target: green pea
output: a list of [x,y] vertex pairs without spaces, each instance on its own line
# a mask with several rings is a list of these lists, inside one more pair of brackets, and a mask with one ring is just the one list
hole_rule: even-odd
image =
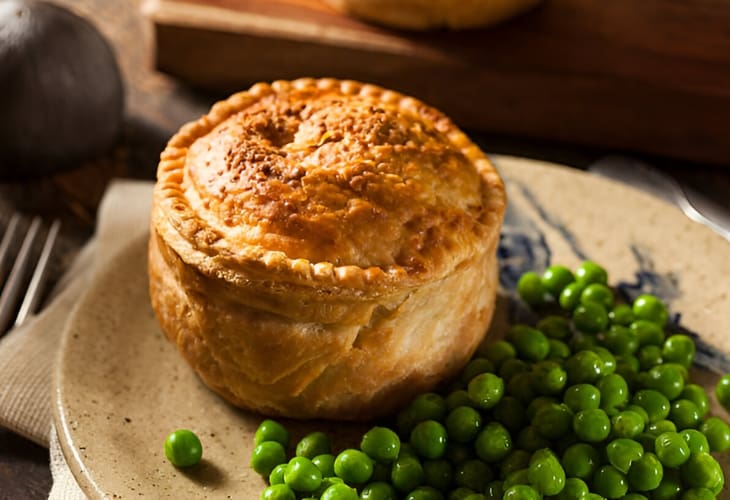
[[379,481],[370,483],[363,488],[360,495],[360,499],[365,500],[397,500],[397,496],[393,487],[386,482]]
[[601,407],[605,409],[621,407],[628,401],[629,393],[628,385],[625,379],[621,376],[614,373],[605,376],[598,380],[597,387],[600,391],[601,397]]
[[348,484],[362,484],[368,481],[373,473],[373,462],[366,454],[359,450],[353,449],[346,449],[339,453],[335,459],[334,464],[334,470],[336,475]]
[[676,424],[677,428],[681,430],[691,428],[696,428],[701,421],[701,416],[700,411],[692,401],[685,399],[677,399],[671,403],[669,418]]
[[345,484],[341,478],[334,476],[330,477],[324,477],[318,490],[312,493],[312,497],[318,498],[322,497],[323,493],[331,486],[335,484]]
[[503,487],[503,481],[499,480],[495,480],[488,483],[485,489],[485,500],[502,500],[504,492]]
[[566,479],[566,474],[558,459],[553,452],[548,449],[542,449],[534,452],[530,460],[528,471],[528,478],[531,485],[540,493],[544,495],[556,495],[564,488]]
[[654,448],[656,454],[663,466],[668,467],[679,467],[687,461],[690,455],[690,450],[688,444],[681,435],[675,432],[665,432],[656,437]]
[[632,308],[626,304],[617,304],[609,313],[609,320],[613,326],[614,325],[627,326],[635,320]]
[[665,334],[661,326],[654,322],[641,319],[637,319],[629,325],[629,328],[634,331],[638,338],[640,346],[651,345],[655,345],[661,348],[665,339]]
[[600,407],[601,395],[601,391],[596,387],[590,384],[581,383],[570,387],[564,392],[563,401],[573,412],[577,412],[588,409],[596,409]]
[[671,432],[676,433],[677,429],[676,425],[670,420],[664,419],[649,423],[645,429],[645,433],[649,434],[656,437],[665,432]]
[[312,463],[319,468],[321,472],[323,477],[330,477],[335,476],[334,467],[334,462],[335,458],[334,455],[327,453],[329,454],[321,454],[316,456],[312,459]]
[[552,315],[543,318],[536,324],[536,328],[545,334],[550,339],[554,339],[563,341],[570,338],[572,334],[570,320],[564,316]]
[[604,410],[600,409],[581,410],[575,414],[573,421],[573,429],[577,437],[582,441],[594,443],[602,441],[608,437],[611,427],[610,419]]
[[580,303],[580,299],[582,292],[586,285],[578,282],[567,285],[562,291],[558,299],[561,308],[567,311],[573,311]]
[[501,339],[496,341],[487,343],[481,351],[483,356],[492,362],[495,368],[499,370],[503,364],[505,362],[510,359],[515,359],[517,355],[516,350],[513,345],[506,341]]
[[565,363],[565,367],[568,377],[568,384],[573,385],[583,383],[594,383],[601,376],[603,368],[603,361],[597,353],[587,350],[583,350],[570,357]]
[[416,425],[410,435],[410,444],[419,456],[429,459],[436,459],[441,457],[445,453],[448,438],[447,431],[441,423],[434,420],[426,420]]
[[730,411],[730,374],[726,374],[719,378],[716,384],[715,389],[716,398],[721,405],[729,411]]
[[360,446],[361,450],[367,454],[373,460],[384,463],[391,463],[398,457],[400,450],[400,440],[397,434],[389,428],[383,427],[374,427],[363,435]]
[[577,443],[568,447],[562,455],[562,464],[568,477],[576,477],[585,480],[590,480],[594,474],[601,462],[599,452],[591,445],[584,443]]
[[412,456],[400,457],[395,461],[391,470],[391,483],[396,490],[405,493],[413,490],[424,483],[425,475],[421,462],[416,458]]
[[477,459],[471,459],[456,465],[454,472],[454,481],[457,486],[465,487],[477,491],[483,491],[487,483],[491,481],[494,477],[494,473],[489,465],[482,461]]
[[285,449],[279,442],[273,441],[265,441],[254,447],[251,458],[250,465],[260,476],[268,477],[276,466],[287,462]]
[[542,278],[542,285],[546,291],[557,298],[564,288],[575,280],[573,273],[566,267],[561,265],[560,265],[550,265],[544,272]]
[[435,420],[439,421],[443,419],[447,410],[446,400],[440,395],[435,393],[425,393],[417,396],[411,403],[409,407],[415,418],[417,423],[427,420]]
[[469,397],[467,391],[463,389],[458,389],[449,393],[445,400],[448,413],[449,412],[458,407],[463,406],[473,406],[474,404]]
[[[450,491],[448,496],[448,500],[466,500],[467,498],[476,494],[473,490],[463,487],[459,487]],[[500,494],[499,499],[501,500],[502,496]]]
[[461,406],[452,410],[448,415],[445,422],[448,438],[457,442],[464,443],[472,441],[476,436],[481,428],[482,422],[480,413],[474,409],[468,406]]
[[547,359],[558,360],[564,360],[570,357],[572,353],[571,349],[565,342],[555,339],[548,339],[549,349]]
[[712,452],[723,452],[730,448],[730,428],[726,422],[717,417],[709,417],[701,424],[699,429],[706,437]]
[[604,333],[603,340],[603,345],[616,355],[626,355],[635,353],[639,347],[639,341],[638,334],[633,330],[625,326],[617,325],[613,325]]
[[691,454],[688,460],[681,466],[680,471],[683,485],[690,488],[706,488],[717,494],[724,485],[724,476],[721,467],[717,461],[708,453],[699,452],[695,454]]
[[547,292],[543,285],[541,278],[534,272],[530,271],[523,274],[519,279],[517,285],[517,291],[521,299],[526,303],[532,306],[542,305],[545,301],[545,296]]
[[518,485],[529,485],[529,469],[525,468],[520,470],[514,471],[507,476],[503,482],[503,489],[506,490],[513,486]]
[[608,325],[608,314],[605,307],[598,303],[594,302],[586,302],[580,304],[574,309],[572,318],[574,326],[580,331],[588,333],[598,333],[607,329]]
[[467,391],[470,398],[475,405],[481,409],[489,409],[497,404],[504,394],[505,387],[503,379],[491,373],[482,373],[471,380],[468,385]]
[[274,441],[279,442],[285,449],[289,444],[290,435],[286,428],[282,424],[270,419],[264,419],[259,425],[254,435],[254,446],[258,445],[265,441]]
[[516,441],[516,446],[522,449],[532,452],[536,451],[538,449],[545,448],[550,446],[549,440],[542,436],[535,426],[529,425],[519,431]]
[[655,422],[664,419],[669,415],[670,407],[669,401],[665,395],[657,390],[647,389],[643,389],[636,392],[631,401],[645,410],[649,418],[649,422]]
[[512,450],[512,442],[510,434],[505,427],[496,422],[489,422],[480,432],[477,436],[475,442],[475,450],[478,457],[486,462],[491,463],[496,462],[504,458]]
[[598,468],[593,478],[592,484],[592,488],[594,492],[606,498],[611,499],[623,498],[627,492],[629,487],[626,476],[621,472],[611,465],[605,465]]
[[535,416],[540,409],[546,406],[552,405],[558,402],[555,398],[548,396],[538,396],[530,402],[527,408],[527,418],[531,421]]
[[631,466],[628,473],[628,481],[631,488],[637,491],[650,491],[656,489],[661,482],[664,472],[663,466],[654,453],[649,452],[645,452],[642,457],[632,462]]
[[591,283],[586,286],[581,294],[580,300],[582,305],[591,302],[596,303],[604,307],[607,311],[612,309],[614,304],[614,295],[610,288],[604,284],[598,283]]
[[712,491],[706,488],[691,488],[682,494],[681,500],[715,500],[716,496]]
[[632,307],[635,317],[641,319],[651,321],[662,327],[668,322],[668,312],[663,302],[658,297],[647,294],[643,294],[634,299]]
[[634,438],[644,431],[645,422],[642,416],[635,411],[629,410],[625,410],[618,413],[611,418],[613,435],[619,438],[627,438],[632,439]]
[[593,351],[595,347],[599,346],[599,341],[597,335],[583,332],[576,332],[576,334],[571,338],[570,343],[570,347],[575,353],[585,350]]
[[343,483],[335,483],[328,487],[322,494],[320,498],[322,500],[358,500],[358,495],[355,489]]
[[431,487],[427,486],[420,486],[406,495],[405,500],[443,500],[443,495],[437,490]]
[[688,445],[691,453],[703,452],[710,453],[711,450],[708,441],[704,434],[695,429],[685,429],[679,432],[679,433]]
[[306,457],[310,459],[318,455],[331,453],[331,443],[329,437],[324,432],[316,431],[305,435],[297,444],[295,452],[296,456]]
[[450,486],[454,477],[453,465],[448,460],[442,459],[438,459],[436,460],[425,460],[422,464],[423,470],[424,472],[425,484],[441,491],[446,491]]
[[499,375],[505,382],[509,382],[514,376],[520,373],[528,373],[531,369],[531,365],[525,361],[520,359],[507,359],[501,366],[499,371]]
[[663,363],[662,354],[662,349],[657,345],[646,345],[639,348],[637,352],[637,356],[641,370],[648,370],[657,365]]
[[572,431],[573,413],[565,404],[549,404],[539,409],[532,421],[532,425],[536,428],[539,433],[547,439],[556,440],[564,437]]
[[[178,429],[167,436],[164,442],[164,452],[167,459],[176,467],[190,467],[199,463],[202,456],[202,445],[197,435],[192,431],[185,429]],[[263,475],[268,476],[270,470]]]
[[649,422],[649,416],[647,411],[642,407],[633,403],[625,406],[625,411],[632,411],[640,415],[643,420],[646,426]]
[[709,400],[704,388],[696,384],[685,384],[685,386],[679,397],[682,399],[686,399],[692,401],[698,409],[700,413],[700,417],[704,418],[709,410]]
[[260,496],[260,500],[295,500],[296,496],[290,487],[284,484],[275,484],[267,487],[263,490]]
[[483,373],[495,373],[495,366],[489,359],[482,357],[475,357],[469,361],[462,371],[461,380],[464,384],[467,384],[476,376]]
[[585,284],[596,283],[606,284],[608,280],[608,275],[606,269],[593,261],[586,260],[579,265],[575,271],[575,276],[576,282],[580,282]]
[[561,492],[551,498],[554,500],[581,500],[589,493],[589,489],[585,482],[581,479],[573,477],[566,479],[565,486]]
[[567,374],[560,364],[554,361],[547,360],[536,363],[533,367],[533,387],[538,394],[549,395],[554,395],[560,393],[566,385],[567,379]]
[[273,469],[269,476],[269,485],[280,484],[284,484],[284,474],[286,470],[288,464],[279,464]]
[[674,500],[679,498],[683,490],[684,490],[678,469],[666,469],[663,474],[663,478],[657,487],[651,491],[651,496],[652,500]]
[[510,379],[506,386],[505,393],[516,398],[524,404],[527,404],[536,396],[532,387],[532,377],[531,373],[523,372],[515,375]]
[[514,449],[501,461],[500,468],[500,477],[504,479],[512,472],[523,469],[528,468],[531,456],[531,453],[525,450],[519,449]]
[[628,473],[632,462],[643,456],[644,450],[641,444],[631,439],[625,438],[619,438],[612,441],[607,445],[606,450],[607,457],[611,465],[624,474]]
[[284,474],[284,483],[297,492],[312,492],[316,490],[320,487],[322,480],[322,474],[320,470],[309,458],[298,456],[291,459],[287,465]]
[[535,489],[528,485],[514,485],[506,490],[503,496],[503,500],[540,500],[541,496]]
[[583,500],[605,500],[604,497],[598,494],[594,493],[588,493],[584,498]]
[[539,361],[546,358],[549,351],[549,345],[548,338],[541,331],[526,325],[516,325],[511,327],[507,334],[507,340],[511,342],[515,348],[520,358],[534,362]]
[[646,388],[656,390],[662,393],[670,400],[676,399],[681,393],[684,388],[684,378],[683,373],[679,370],[677,365],[671,364],[663,364],[652,367],[647,373],[647,377],[643,380]]
[[689,336],[681,334],[675,334],[668,337],[665,341],[662,350],[662,356],[665,362],[677,363],[688,368],[692,365],[695,355],[695,343]]
[[527,421],[525,406],[516,398],[512,396],[504,396],[492,410],[492,415],[493,419],[500,423],[511,432],[516,432],[523,428]]

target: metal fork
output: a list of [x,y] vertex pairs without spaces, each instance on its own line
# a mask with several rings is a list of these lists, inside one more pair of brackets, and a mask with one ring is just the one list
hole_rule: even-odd
[[[23,217],[15,212],[10,220],[0,242],[0,284],[4,283],[0,297],[0,336],[7,331],[14,315],[13,327],[19,326],[37,310],[43,295],[48,276],[49,265],[54,247],[61,225],[59,220],[54,220],[47,232],[40,254],[35,253],[36,242],[42,235],[42,219],[37,216],[33,218],[24,234],[22,230]],[[28,273],[37,254],[35,269],[28,281]],[[22,303],[17,307],[22,294]],[[19,249],[15,252],[20,242]]]

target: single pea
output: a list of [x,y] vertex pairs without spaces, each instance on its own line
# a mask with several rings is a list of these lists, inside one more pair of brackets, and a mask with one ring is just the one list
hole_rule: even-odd
[[608,315],[606,309],[600,304],[593,302],[580,303],[574,310],[572,318],[574,326],[581,332],[590,333],[598,333],[607,329],[608,325]]
[[715,500],[716,496],[712,491],[706,488],[691,488],[682,494],[681,500]]
[[668,313],[665,305],[659,298],[653,295],[643,294],[634,299],[632,306],[633,312],[636,318],[651,321],[664,328],[668,320]]
[[596,303],[600,305],[608,311],[612,309],[614,304],[614,295],[610,288],[604,284],[598,283],[591,283],[586,286],[582,292],[580,298],[581,304],[586,304],[590,302]]
[[565,342],[555,339],[548,339],[549,349],[547,359],[554,360],[564,360],[570,357],[572,353],[571,349]]
[[612,434],[619,438],[627,438],[632,439],[644,431],[645,422],[642,416],[635,411],[629,410],[624,410],[611,417],[612,427]]
[[500,423],[511,432],[516,432],[523,428],[527,421],[525,406],[516,398],[512,396],[504,396],[492,410],[492,415],[493,419]]
[[610,442],[606,447],[606,454],[609,461],[616,469],[625,474],[629,471],[632,462],[640,458],[644,452],[642,445],[636,441],[626,438],[618,438]]
[[724,486],[724,476],[721,467],[712,455],[700,452],[695,454],[691,454],[688,460],[681,466],[680,471],[683,485],[690,488],[706,488],[717,493]]
[[496,462],[504,458],[512,450],[512,442],[510,434],[505,427],[496,422],[490,422],[480,431],[476,438],[474,446],[477,456],[486,462],[491,463]]
[[688,445],[691,453],[703,452],[710,453],[711,451],[707,438],[699,430],[693,429],[685,429],[679,432],[679,433]]
[[679,498],[684,488],[681,479],[679,469],[664,469],[663,478],[657,487],[651,491],[651,496],[652,500],[675,500]]
[[639,348],[637,352],[637,356],[641,370],[648,370],[655,366],[663,363],[662,354],[662,349],[657,345],[646,345]]
[[420,486],[415,489],[407,494],[404,500],[443,500],[443,495],[439,491],[434,488],[427,486]]
[[537,362],[533,367],[533,387],[538,394],[549,395],[554,395],[560,393],[566,385],[567,379],[567,374],[560,364],[554,361],[548,360]]
[[670,405],[668,398],[662,393],[656,390],[650,389],[643,389],[636,392],[632,398],[632,402],[646,410],[649,418],[649,422],[654,422],[665,419],[669,415]]
[[384,463],[391,463],[397,458],[400,451],[400,440],[397,434],[389,428],[375,426],[363,435],[360,446],[361,450],[367,454],[373,460]]
[[260,500],[295,500],[296,496],[294,492],[290,487],[285,484],[275,484],[267,487],[263,490],[260,496]]
[[682,399],[686,399],[692,401],[698,409],[700,413],[700,417],[704,418],[709,410],[709,400],[706,392],[704,388],[696,384],[690,384],[685,384],[685,386],[679,397]]
[[616,355],[625,355],[635,353],[639,347],[639,339],[637,333],[626,326],[617,325],[613,325],[604,333],[602,342],[604,346]]
[[360,450],[352,449],[346,449],[339,453],[335,459],[334,466],[335,474],[345,482],[351,484],[362,484],[368,481],[373,473],[373,460]]
[[720,453],[726,451],[730,446],[730,428],[725,421],[717,417],[709,417],[700,425],[699,430],[706,436],[711,451]]
[[571,433],[574,414],[565,404],[551,404],[543,407],[539,410],[532,421],[532,424],[543,437],[552,440],[560,439]]
[[321,454],[316,456],[312,458],[312,463],[319,468],[322,474],[322,477],[330,477],[335,476],[334,467],[334,462],[335,458],[334,455],[327,453],[329,454]]
[[529,404],[536,396],[536,395],[532,386],[532,373],[527,372],[517,374],[510,379],[505,389],[505,393],[516,398],[524,404]]
[[331,453],[331,443],[329,437],[323,432],[319,431],[315,431],[304,436],[297,444],[295,452],[295,455],[311,459],[318,455]]
[[536,328],[545,334],[549,339],[564,340],[569,339],[572,334],[570,320],[563,316],[555,315],[551,315],[543,318],[536,324]]
[[640,346],[651,345],[662,347],[665,339],[665,333],[661,326],[654,322],[642,319],[637,319],[628,326],[638,337]]
[[519,449],[514,449],[500,462],[500,478],[504,479],[510,474],[515,471],[528,468],[531,456],[531,453],[525,450]]
[[601,370],[601,376],[609,375],[615,372],[616,368],[616,359],[614,355],[607,349],[599,345],[595,345],[587,349],[594,352],[601,358],[603,363]]
[[558,402],[555,398],[548,396],[538,396],[530,402],[527,408],[527,417],[529,421],[533,420],[538,411],[543,407],[552,405]]
[[719,403],[726,409],[730,412],[730,374],[726,374],[718,379],[715,387],[715,391],[716,397]]
[[429,459],[436,459],[441,457],[445,453],[448,438],[447,431],[440,422],[433,420],[426,420],[416,425],[410,435],[410,444],[419,456]]
[[582,283],[573,282],[575,283],[568,284],[561,292],[558,299],[561,308],[567,311],[573,311],[580,303],[580,299],[582,292],[586,285]]
[[543,436],[542,436],[535,426],[529,425],[520,430],[516,441],[516,445],[518,448],[533,452],[538,449],[550,447],[550,441]]
[[646,452],[640,458],[632,462],[631,466],[628,473],[628,481],[631,488],[637,491],[650,491],[657,488],[661,482],[664,472],[663,466],[654,453]]
[[544,272],[542,278],[542,285],[546,291],[555,297],[558,297],[562,290],[569,284],[575,281],[573,273],[566,267],[562,265],[550,265]]
[[507,340],[512,343],[516,350],[519,357],[525,360],[535,362],[546,358],[549,351],[549,345],[548,338],[540,330],[524,325],[513,325],[507,333]]
[[275,467],[270,474],[268,479],[270,485],[279,484],[284,484],[284,474],[286,470],[287,464],[280,464]]
[[480,430],[482,425],[482,419],[480,413],[473,408],[466,406],[461,406],[452,410],[448,415],[445,422],[448,438],[457,442],[464,443],[472,441],[476,436]]
[[475,405],[481,409],[489,409],[496,405],[503,396],[505,388],[503,379],[492,373],[482,373],[471,380],[468,385],[467,391],[470,398]]
[[260,476],[268,477],[276,466],[287,462],[285,449],[279,442],[273,441],[265,441],[254,447],[251,458],[250,465]]
[[531,369],[531,365],[527,362],[523,360],[519,359],[508,359],[500,366],[499,375],[505,382],[509,382],[514,376],[520,373],[528,373]]
[[494,478],[494,474],[490,466],[481,460],[476,459],[472,459],[463,462],[455,466],[454,473],[454,481],[457,486],[465,487],[477,491],[483,491],[487,484]]
[[583,383],[593,383],[602,375],[603,365],[603,361],[597,353],[587,350],[582,350],[567,359],[564,366],[568,376],[568,384],[571,385]]
[[601,394],[601,407],[605,409],[622,407],[627,403],[629,396],[629,388],[625,379],[617,374],[613,373],[600,378],[596,384]]
[[568,477],[576,477],[587,481],[591,479],[601,462],[600,455],[598,451],[591,445],[584,443],[576,443],[567,448],[562,456],[562,464]]
[[565,482],[565,486],[561,492],[551,498],[554,500],[582,500],[589,492],[589,488],[583,480],[578,478],[573,477],[571,478],[567,478]]
[[531,485],[540,493],[544,495],[555,495],[562,491],[565,485],[566,477],[565,472],[558,459],[552,451],[548,449],[542,449],[534,452],[530,460],[528,471],[528,478]]
[[575,414],[573,421],[573,429],[577,437],[581,440],[587,442],[594,443],[602,441],[608,437],[611,427],[610,419],[604,410],[600,409],[581,410]]
[[529,485],[529,469],[525,468],[520,470],[514,471],[507,476],[503,482],[503,489],[506,490],[515,485]]
[[683,374],[676,364],[663,364],[652,367],[647,373],[647,377],[643,381],[645,387],[649,389],[653,389],[658,391],[665,395],[670,401],[676,399],[681,393],[684,388],[684,379]]
[[495,373],[495,365],[488,359],[484,357],[473,357],[467,364],[462,371],[461,376],[461,381],[465,384],[467,384],[476,376],[483,373]]
[[290,435],[286,428],[278,422],[271,419],[264,419],[259,425],[254,435],[254,444],[255,446],[265,441],[274,441],[279,442],[285,449],[289,444]]
[[360,494],[360,500],[397,500],[397,495],[394,488],[389,483],[381,481],[376,482],[372,482],[366,485],[362,490]]
[[634,403],[632,403],[625,406],[624,411],[632,411],[640,415],[643,420],[646,426],[650,420],[649,415],[645,408]]
[[592,482],[592,491],[608,499],[614,499],[623,498],[628,491],[629,486],[626,476],[621,472],[611,465],[604,465],[599,467],[594,476]]
[[573,412],[577,412],[588,409],[596,409],[600,407],[601,397],[601,392],[598,388],[590,384],[583,383],[579,384],[573,385],[566,390],[563,396],[563,401]]
[[464,389],[458,389],[450,392],[445,399],[447,410],[449,412],[458,407],[463,406],[472,406],[474,405],[470,398],[469,399],[468,392]]
[[679,467],[687,461],[690,455],[690,450],[688,444],[681,435],[675,432],[665,432],[656,437],[654,448],[656,454],[663,466],[668,467]]
[[677,363],[688,368],[692,365],[695,355],[695,343],[689,336],[681,334],[674,334],[665,339],[662,349],[662,356],[665,362]]
[[319,489],[317,491],[313,492],[312,496],[316,498],[320,498],[325,491],[331,486],[335,484],[345,484],[341,478],[334,476],[330,477],[324,477],[321,484]]
[[322,494],[320,498],[322,500],[359,500],[358,491],[344,483],[335,483],[328,487]]
[[635,318],[631,306],[624,304],[616,304],[613,308],[609,313],[609,320],[612,325],[628,326]]
[[656,437],[665,432],[671,432],[676,433],[677,429],[676,425],[670,420],[665,419],[651,422],[645,427],[645,433],[650,435]]
[[502,339],[496,341],[487,343],[482,349],[480,349],[482,355],[487,359],[491,361],[496,369],[499,370],[505,361],[516,358],[517,354],[516,350],[512,344]]
[[673,421],[679,430],[691,428],[696,428],[701,422],[701,416],[700,411],[692,401],[685,399],[677,399],[671,403],[669,419]]
[[504,491],[503,500],[540,500],[541,496],[537,490],[528,485],[515,485]]
[[503,481],[499,480],[495,480],[488,483],[485,489],[485,500],[502,500],[504,492],[503,485]]
[[546,290],[539,275],[532,271],[528,271],[519,278],[517,285],[517,291],[521,299],[526,303],[532,306],[537,306],[543,304],[545,301]]
[[393,464],[391,471],[391,483],[397,491],[405,493],[411,491],[424,483],[425,476],[421,462],[417,458],[410,456],[405,456],[397,459]]
[[291,459],[286,467],[284,475],[284,483],[296,492],[312,492],[316,490],[320,487],[322,480],[322,474],[319,468],[308,458],[302,456],[298,456]]
[[441,395],[430,392],[421,394],[414,398],[409,407],[415,418],[417,423],[427,420],[435,420],[439,421],[443,419],[447,410],[446,400]]
[[585,284],[596,283],[606,284],[608,281],[608,275],[606,269],[593,261],[587,260],[579,265],[575,271],[575,276],[576,282],[580,282]]
[[436,460],[426,460],[422,462],[423,471],[424,471],[425,484],[441,491],[447,491],[452,483],[453,482],[454,474],[453,465],[447,459],[438,459]]
[[[199,463],[202,456],[202,445],[197,435],[192,431],[185,429],[178,429],[167,436],[164,442],[164,452],[167,459],[176,467],[190,467]],[[269,470],[264,475],[268,476]]]

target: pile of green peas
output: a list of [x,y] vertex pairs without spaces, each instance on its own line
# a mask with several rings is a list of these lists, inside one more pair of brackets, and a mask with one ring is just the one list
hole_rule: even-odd
[[[518,293],[541,317],[534,325],[512,325],[504,339],[485,342],[446,392],[420,394],[386,426],[375,426],[363,435],[359,447],[334,452],[328,435],[318,431],[304,436],[296,445],[291,458],[289,431],[273,420],[263,420],[255,435],[250,467],[270,482],[260,495],[261,500],[319,499],[324,500],[453,500],[612,499],[699,500],[716,498],[724,487],[724,474],[714,455],[730,448],[730,428],[722,419],[708,415],[709,401],[705,389],[688,379],[695,352],[694,340],[683,334],[667,334],[668,311],[662,301],[651,295],[641,295],[630,304],[618,303],[604,268],[586,260],[575,271],[553,264],[542,275],[526,272],[518,282]],[[730,404],[730,376],[722,378],[715,393]]]

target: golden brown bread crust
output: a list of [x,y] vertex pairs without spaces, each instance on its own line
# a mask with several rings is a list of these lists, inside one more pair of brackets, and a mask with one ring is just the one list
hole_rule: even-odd
[[208,115],[182,128],[162,154],[153,202],[149,265],[151,300],[163,330],[208,385],[235,404],[270,414],[297,417],[366,418],[386,411],[459,369],[481,340],[492,314],[496,289],[496,246],[506,201],[501,179],[479,149],[444,115],[414,99],[370,85],[347,81],[305,79],[257,85],[214,106]]

